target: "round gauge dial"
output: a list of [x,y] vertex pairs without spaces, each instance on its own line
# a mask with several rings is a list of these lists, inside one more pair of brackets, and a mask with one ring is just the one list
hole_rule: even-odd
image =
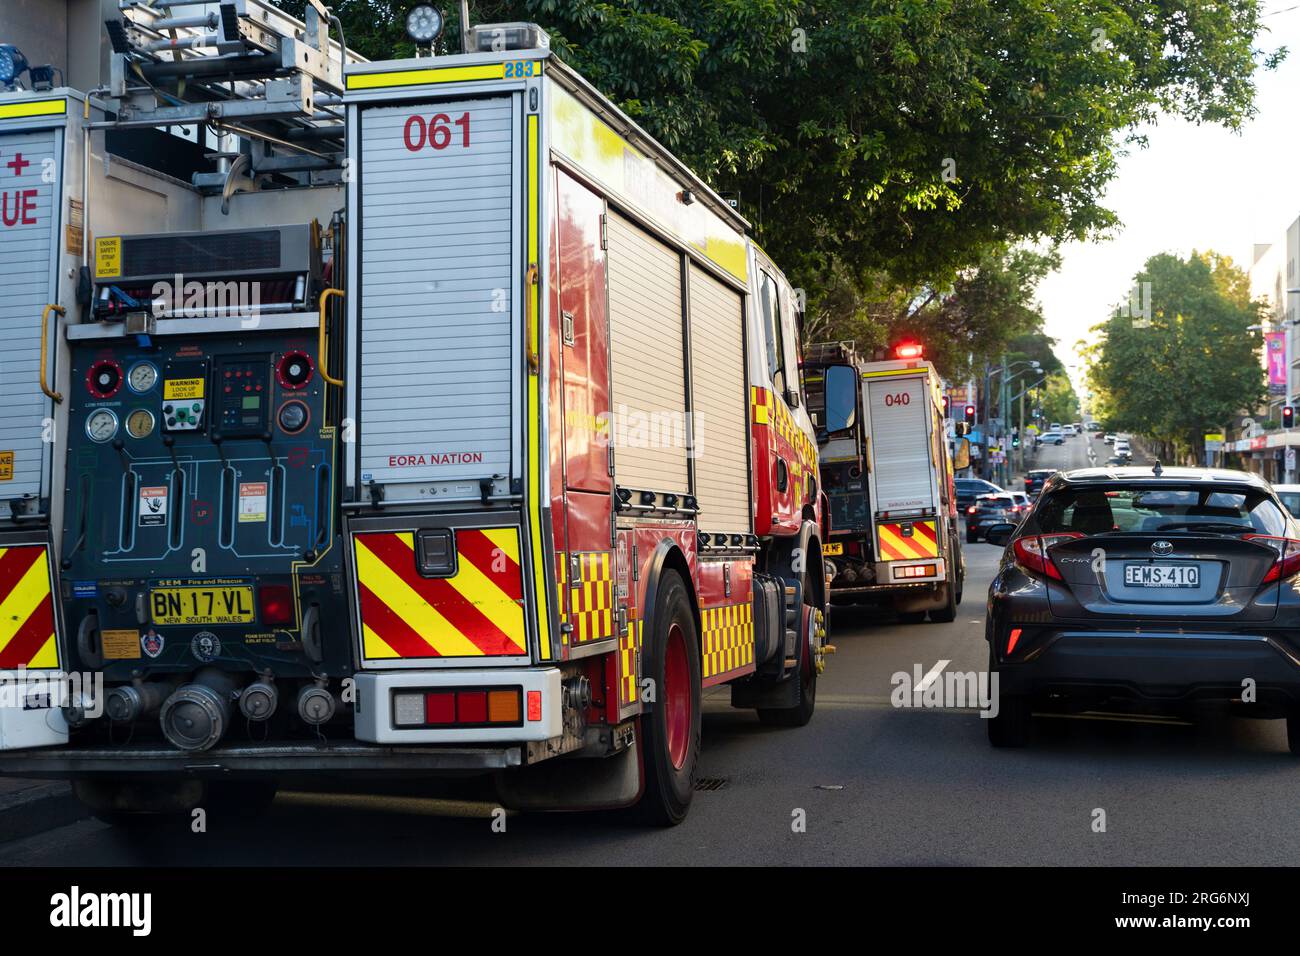
[[309,415],[305,405],[297,401],[293,401],[285,404],[279,411],[278,420],[281,428],[287,433],[295,433],[302,430],[306,425]]
[[148,362],[140,362],[131,368],[129,374],[129,384],[132,390],[138,393],[146,392],[152,389],[157,381],[158,375],[157,368]]
[[88,389],[94,397],[102,399],[111,398],[117,394],[123,384],[123,373],[120,365],[111,360],[102,360],[91,366],[86,375],[86,383]]
[[128,433],[132,438],[141,439],[148,437],[153,432],[155,425],[154,415],[146,409],[136,409],[127,416],[126,427]]
[[91,439],[97,442],[106,442],[110,440],[116,435],[118,428],[118,419],[115,413],[107,409],[98,409],[90,414],[86,422],[86,432]]

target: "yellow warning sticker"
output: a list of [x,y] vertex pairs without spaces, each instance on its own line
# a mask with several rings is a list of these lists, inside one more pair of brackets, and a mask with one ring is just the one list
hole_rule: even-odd
[[204,378],[197,378],[175,379],[164,380],[164,400],[174,400],[199,399],[204,398]]
[[0,481],[9,481],[13,480],[14,474],[14,461],[15,453],[11,450],[6,451],[0,451]]
[[95,242],[96,252],[95,260],[96,278],[110,278],[119,276],[121,272],[121,237],[109,237],[105,238],[97,238]]
[[131,659],[139,659],[141,655],[141,647],[139,631],[130,629],[112,630],[106,629],[101,632],[101,640],[104,658],[116,660]]

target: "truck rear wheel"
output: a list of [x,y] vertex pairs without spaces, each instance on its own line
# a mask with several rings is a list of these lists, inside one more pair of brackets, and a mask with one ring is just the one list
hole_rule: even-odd
[[653,705],[641,718],[644,791],[637,808],[639,816],[647,823],[672,827],[684,820],[692,798],[700,745],[701,723],[701,672],[696,625],[685,585],[677,571],[665,570],[660,580],[654,610],[654,633],[648,636],[647,670],[656,691]]
[[949,580],[944,584],[945,604],[941,608],[929,610],[929,617],[932,622],[947,623],[954,621],[957,613],[958,595],[956,580]]

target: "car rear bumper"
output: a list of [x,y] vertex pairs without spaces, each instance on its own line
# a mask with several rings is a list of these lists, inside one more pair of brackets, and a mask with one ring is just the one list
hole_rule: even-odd
[[[1043,695],[1047,694],[1123,696],[1149,700],[1237,699],[1252,685],[1257,702],[1300,703],[1300,654],[1291,640],[1280,634],[1145,632],[1126,631],[1064,631],[1034,636],[1029,647],[1017,647],[1011,658],[998,663],[1000,693]],[[1003,636],[1000,652],[1007,646]]]

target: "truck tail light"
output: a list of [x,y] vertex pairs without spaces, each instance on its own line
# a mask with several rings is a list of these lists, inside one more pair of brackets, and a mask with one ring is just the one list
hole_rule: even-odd
[[[523,722],[523,695],[521,687],[463,687],[432,690],[415,688],[394,692],[392,710],[394,725],[400,728],[473,728],[499,726],[521,726]],[[540,691],[529,691],[529,719],[541,720]],[[532,718],[533,695],[536,695],[537,718]]]
[[1036,535],[1019,538],[1012,542],[1016,563],[1029,572],[1057,580],[1063,580],[1062,574],[1048,554],[1048,550],[1053,546],[1063,541],[1083,538],[1083,534],[1076,532],[1070,532],[1047,535]]
[[287,585],[263,585],[258,589],[259,618],[262,625],[287,625],[293,621],[293,604],[291,588]]

